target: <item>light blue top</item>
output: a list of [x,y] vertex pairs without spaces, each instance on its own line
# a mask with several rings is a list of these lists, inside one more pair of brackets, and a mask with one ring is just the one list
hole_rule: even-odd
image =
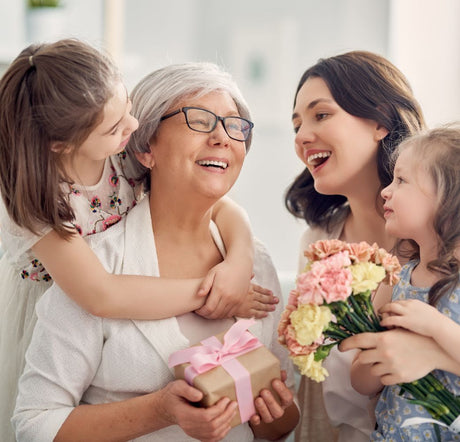
[[[376,408],[377,430],[372,433],[370,441],[437,441],[434,425],[427,423],[401,428],[401,424],[408,418],[417,417],[432,418],[425,408],[418,405],[410,404],[406,399],[407,393],[403,396],[399,395],[400,389],[398,385],[384,387]],[[412,270],[417,265],[417,261],[411,261],[402,268],[400,282],[394,287],[392,300],[415,299],[428,302],[428,296],[429,288],[423,288],[415,287],[410,284]],[[460,286],[449,296],[443,296],[437,304],[438,310],[456,322],[460,324]],[[460,395],[460,377],[441,370],[436,370],[432,373],[452,392],[456,395]],[[460,440],[460,434],[455,434],[444,427],[438,426],[442,441]]]

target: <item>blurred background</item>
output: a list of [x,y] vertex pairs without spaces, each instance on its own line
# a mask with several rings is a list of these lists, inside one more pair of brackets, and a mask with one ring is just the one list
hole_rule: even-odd
[[387,57],[405,73],[412,85],[430,126],[460,119],[460,0],[454,0],[226,0],[48,0],[57,7],[31,7],[27,0],[0,0],[0,74],[24,46],[32,42],[49,41],[64,37],[78,37],[110,52],[122,70],[129,90],[147,73],[166,64],[187,61],[211,61],[222,65],[233,74],[249,103],[255,124],[255,137],[240,177],[231,195],[249,214],[255,234],[268,246],[286,292],[295,281],[298,254],[298,240],[306,224],[290,216],[284,207],[284,191],[303,167],[294,152],[294,138],[290,120],[295,88],[302,72],[320,58],[351,50],[362,49],[373,51]]

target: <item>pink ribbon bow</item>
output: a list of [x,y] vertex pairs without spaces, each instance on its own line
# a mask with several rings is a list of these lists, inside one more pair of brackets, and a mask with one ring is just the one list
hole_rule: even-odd
[[255,412],[251,382],[249,373],[244,366],[240,364],[236,358],[241,355],[249,352],[262,346],[261,342],[246,329],[255,323],[255,319],[246,319],[238,321],[226,332],[222,344],[214,335],[201,341],[202,346],[196,346],[177,351],[169,356],[169,368],[184,363],[191,363],[185,370],[184,375],[187,382],[192,386],[194,377],[218,366],[222,366],[234,380],[235,384],[236,395],[239,407],[241,422],[247,422]]

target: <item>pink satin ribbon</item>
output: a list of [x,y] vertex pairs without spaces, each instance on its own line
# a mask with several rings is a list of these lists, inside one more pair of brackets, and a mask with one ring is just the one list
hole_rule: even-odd
[[255,319],[246,319],[238,321],[226,332],[222,344],[214,335],[201,341],[202,346],[196,346],[178,351],[170,355],[168,363],[170,367],[185,363],[191,363],[185,370],[184,375],[187,382],[193,386],[193,379],[198,375],[218,366],[222,366],[234,380],[237,400],[239,405],[240,417],[242,423],[247,422],[255,412],[251,382],[249,373],[246,369],[236,358],[241,355],[249,352],[262,346],[261,342],[246,329],[255,323]]

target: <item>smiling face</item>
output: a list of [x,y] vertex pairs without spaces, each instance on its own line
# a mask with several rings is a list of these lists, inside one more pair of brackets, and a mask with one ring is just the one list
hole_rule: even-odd
[[103,120],[90,134],[87,138],[77,150],[76,155],[92,160],[99,160],[104,159],[111,155],[121,152],[129,141],[130,135],[138,128],[138,121],[130,114],[131,108],[131,103],[128,98],[125,86],[120,82],[114,87],[114,94],[104,107]]
[[[190,129],[187,125],[184,113],[180,113],[162,121],[156,134],[150,145],[151,149],[151,167],[152,189],[158,188],[174,192],[177,196],[194,198],[199,195],[216,201],[228,192],[235,182],[241,170],[246,151],[244,142],[236,141],[230,138],[225,131],[220,120],[213,132],[207,133],[197,132]],[[187,106],[202,108],[210,111],[221,117],[234,116],[239,116],[235,102],[227,92],[216,91],[202,96],[189,96],[184,98],[166,113],[173,112],[180,108]]]
[[315,189],[321,194],[340,194],[348,197],[352,194],[362,190],[364,186],[376,193],[380,183],[378,178],[377,167],[377,152],[379,141],[385,137],[388,132],[385,128],[379,127],[376,122],[354,116],[346,112],[337,104],[324,80],[318,77],[309,77],[297,94],[292,121],[296,133],[295,142],[296,152],[298,156],[305,164],[314,178]]
[[384,206],[384,216],[386,221],[385,230],[396,237],[415,240],[419,245],[436,242],[436,236],[433,225],[435,215],[438,205],[438,199],[435,185],[430,173],[420,163],[418,156],[414,156],[413,147],[409,146],[402,150],[397,160],[394,171],[394,177],[392,183],[383,190],[381,194],[385,201]]
[[130,114],[131,108],[131,103],[128,99],[126,89],[122,82],[115,84],[113,96],[108,101],[104,107],[102,120],[92,131],[82,144],[74,149],[64,154],[64,165],[69,175],[78,183],[88,185],[95,184],[100,177],[105,159],[112,155],[119,153],[124,149],[130,138],[130,135],[137,129],[138,125],[137,119]]

